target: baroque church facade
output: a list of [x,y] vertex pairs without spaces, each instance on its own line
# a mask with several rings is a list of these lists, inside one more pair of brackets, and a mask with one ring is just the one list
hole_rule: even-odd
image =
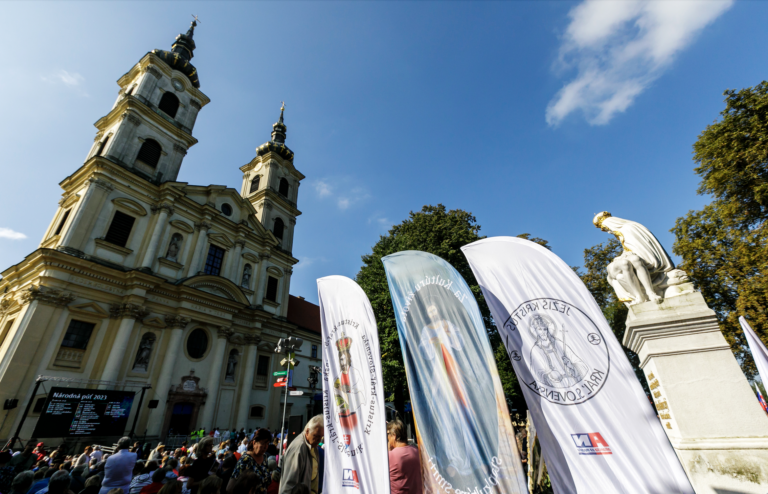
[[16,431],[27,403],[32,403],[19,437],[30,439],[50,387],[67,383],[48,381],[33,394],[38,375],[74,379],[72,386],[117,389],[113,383],[150,384],[140,408],[138,392],[128,422],[129,428],[138,414],[136,433],[153,439],[195,428],[279,428],[282,417],[282,388],[272,387],[272,373],[279,370],[282,357],[273,352],[278,339],[290,336],[304,338],[293,383],[305,396],[290,396],[288,416],[299,415],[306,419],[318,408],[307,382],[310,365],[321,365],[319,307],[289,294],[292,266],[298,262],[292,253],[299,184],[306,177],[294,167],[294,154],[285,144],[287,130],[281,113],[270,140],[256,149],[256,157],[240,168],[244,175],[240,191],[220,185],[198,186],[176,181],[185,154],[197,142],[192,133],[198,114],[211,100],[201,91],[196,68],[190,63],[195,47],[194,22],[187,33],[178,35],[170,51],[152,50],[118,80],[120,91],[112,109],[95,123],[97,135],[83,165],[60,183],[64,194],[39,248],[18,264],[3,271],[0,283],[0,401],[18,399],[19,406],[7,412],[0,434],[9,439]]

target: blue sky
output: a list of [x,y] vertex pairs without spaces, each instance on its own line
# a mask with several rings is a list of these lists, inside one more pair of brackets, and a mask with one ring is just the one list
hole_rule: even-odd
[[361,258],[387,229],[427,203],[472,211],[487,236],[529,233],[549,240],[555,252],[571,265],[583,264],[583,249],[608,239],[591,224],[592,215],[602,210],[646,224],[671,252],[675,219],[709,201],[697,195],[691,152],[696,136],[722,111],[723,89],[753,86],[766,77],[768,2],[677,2],[306,2],[164,2],[5,3],[0,45],[6,48],[0,70],[0,119],[3,214],[0,218],[0,269],[5,269],[36,249],[61,197],[58,183],[81,166],[95,135],[93,123],[108,112],[119,90],[115,81],[152,48],[168,49],[176,34],[187,30],[191,12],[200,16],[195,57],[202,89],[213,101],[199,115],[194,134],[200,141],[187,155],[178,180],[197,184],[223,184],[240,190],[240,167],[254,157],[256,147],[267,141],[282,100],[286,100],[287,143],[296,154],[295,166],[307,176],[300,189],[294,253],[301,261],[294,270],[291,293],[317,301],[315,278],[333,274],[355,277]]

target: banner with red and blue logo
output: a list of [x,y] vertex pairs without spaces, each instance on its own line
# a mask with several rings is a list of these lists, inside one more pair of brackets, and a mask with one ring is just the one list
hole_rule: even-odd
[[370,303],[362,289],[351,279],[339,275],[317,279],[322,329],[322,362],[323,408],[325,432],[325,466],[322,492],[338,494],[390,494],[385,408],[381,369],[381,360],[376,321]]
[[495,237],[472,243],[462,248],[482,290],[519,381],[542,447],[542,453],[555,493],[694,494],[693,489],[621,346],[589,291],[572,269],[551,251],[531,241],[508,237]]

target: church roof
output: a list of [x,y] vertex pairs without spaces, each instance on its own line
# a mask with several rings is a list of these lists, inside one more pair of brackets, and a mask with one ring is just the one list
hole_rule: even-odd
[[278,122],[273,125],[272,140],[256,148],[257,156],[262,156],[270,152],[274,152],[283,158],[289,161],[293,161],[294,154],[285,144],[287,129],[286,125],[284,123],[284,103],[281,109],[281,114]]
[[176,70],[178,70],[185,74],[195,88],[200,88],[199,78],[196,69],[189,61],[194,57],[193,52],[196,47],[193,37],[194,33],[194,29],[197,25],[196,20],[193,20],[189,29],[186,34],[179,34],[172,46],[171,51],[159,50],[153,50],[154,53],[171,67]]
[[321,330],[320,311],[318,306],[301,298],[289,294],[287,317],[289,322],[295,324],[301,328],[314,333],[321,334]]

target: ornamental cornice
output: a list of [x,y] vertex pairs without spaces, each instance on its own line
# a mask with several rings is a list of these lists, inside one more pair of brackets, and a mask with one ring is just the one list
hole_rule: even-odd
[[100,140],[103,136],[103,131],[98,131],[95,136],[94,138],[94,142],[96,142]]
[[126,303],[128,304],[113,304],[110,308],[110,318],[131,318],[140,321],[149,315],[150,311],[146,307],[135,304]]
[[151,211],[156,214],[164,210],[168,213],[169,216],[174,214],[174,208],[171,204],[165,203],[161,203],[163,204],[155,205],[151,206]]
[[36,301],[41,304],[54,306],[57,307],[64,307],[76,299],[76,296],[70,292],[43,286],[37,286],[33,285],[24,290],[21,296],[22,303],[27,304]]
[[259,336],[253,335],[245,335],[244,338],[245,344],[250,345],[257,345],[261,342],[261,338]]
[[241,248],[245,246],[246,244],[246,240],[244,239],[239,238],[234,241],[234,243],[237,247],[239,245]]
[[114,186],[107,181],[99,178],[93,177],[89,177],[88,182],[92,185],[98,187],[108,192],[114,191]]
[[12,298],[9,297],[2,300],[0,300],[0,316],[4,315],[16,306],[16,304]]
[[289,268],[284,268],[283,270],[285,274],[291,275],[293,273],[293,269]]
[[258,256],[261,260],[266,260],[270,258],[271,256],[270,254],[264,253],[259,253]]
[[141,123],[141,119],[132,113],[126,112],[124,112],[121,116],[122,119],[136,126],[137,126]]
[[208,230],[211,228],[211,224],[209,222],[203,221],[202,222],[198,222],[194,225],[197,230]]
[[266,209],[271,210],[273,207],[271,203],[265,203],[264,205]]
[[230,336],[234,334],[233,328],[225,326],[220,326],[217,330],[217,337],[219,338],[228,339]]
[[153,65],[148,65],[144,68],[144,72],[153,75],[156,79],[160,79],[162,77],[162,73]]
[[290,217],[289,222],[291,225],[295,225],[296,224],[296,220],[295,218],[291,218]]
[[174,151],[183,155],[186,155],[187,153],[187,148],[177,143],[174,143],[173,147]]
[[174,329],[179,328],[177,329],[182,329],[186,327],[191,321],[191,319],[186,317],[179,316],[173,315],[165,315],[165,322],[168,328]]

